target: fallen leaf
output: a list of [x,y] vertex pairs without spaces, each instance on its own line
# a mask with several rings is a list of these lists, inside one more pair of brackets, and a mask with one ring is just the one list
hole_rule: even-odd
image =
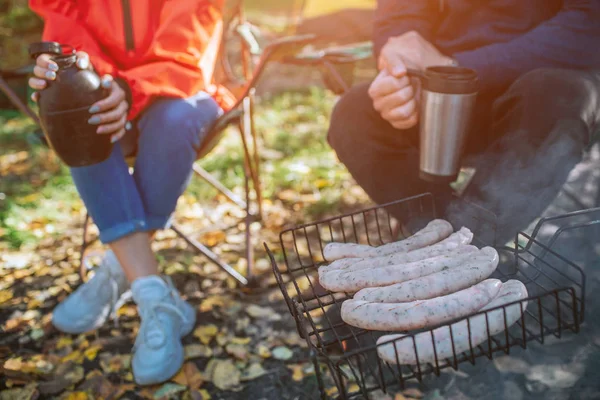
[[257,272],[265,272],[271,269],[271,263],[266,259],[262,258],[257,260],[254,266],[254,270]]
[[241,381],[248,381],[256,379],[266,374],[266,372],[260,363],[252,363],[243,373],[241,377]]
[[33,329],[30,334],[30,337],[34,340],[38,340],[45,336],[44,335],[45,333],[43,329]]
[[119,308],[117,312],[117,316],[122,316],[133,317],[137,316],[137,307],[132,305],[123,305],[123,306]]
[[195,363],[191,362],[186,362],[175,377],[171,379],[174,382],[181,385],[186,386],[192,389],[198,389],[203,383],[203,378]]
[[242,360],[246,360],[248,357],[248,353],[249,355],[248,349],[243,345],[233,343],[229,343],[226,347],[226,351],[227,353],[232,355],[236,358]]
[[251,338],[249,337],[243,337],[245,338],[239,337],[233,337],[232,339],[231,337],[230,343],[242,345],[246,345],[250,343],[251,342]]
[[45,396],[50,395],[56,395],[64,391],[67,387],[71,386],[71,382],[64,377],[59,376],[54,379],[49,381],[41,382],[39,383],[38,388],[41,394]]
[[198,358],[208,358],[212,356],[213,352],[211,348],[205,345],[199,344],[191,344],[184,347],[185,356],[185,360],[188,360]]
[[226,305],[231,302],[231,298],[224,296],[211,296],[204,300],[203,300],[199,307],[200,312],[207,312],[218,306],[221,307],[227,306]]
[[211,400],[211,397],[207,390],[203,389],[199,390],[191,390],[187,392],[186,393],[183,398],[183,400]]
[[73,361],[77,363],[81,363],[82,362],[84,357],[83,355],[80,351],[76,350],[71,352],[60,360],[64,363],[66,362]]
[[229,339],[229,334],[225,331],[221,332],[219,332],[216,337],[216,341],[219,346],[224,346],[228,343]]
[[28,310],[23,314],[22,319],[25,321],[30,321],[38,319],[41,317],[41,312],[38,310]]
[[260,357],[265,358],[270,358],[272,355],[270,350],[269,347],[264,344],[259,344],[257,348],[257,353]]
[[77,389],[91,393],[93,393],[97,398],[106,399],[115,399],[127,390],[114,386],[99,370],[94,370],[87,374],[86,379]]
[[303,365],[301,364],[292,364],[287,366],[291,371],[292,369],[292,379],[297,382],[301,382],[304,378]]
[[119,372],[130,368],[131,359],[131,355],[114,355],[107,353],[102,353],[100,356],[100,365],[102,369],[105,373]]
[[1,290],[0,293],[0,304],[2,304],[12,299],[13,298],[13,294],[12,290]]
[[175,394],[186,390],[186,387],[178,384],[166,383],[159,388],[159,389],[154,392],[153,397],[156,400],[166,400],[170,398]]
[[[73,384],[76,384],[83,380],[84,376],[85,376],[85,372],[83,367],[78,365],[74,365],[63,375],[67,380]],[[58,370],[57,373],[58,375]]]
[[78,391],[76,392],[72,392],[66,393],[60,397],[60,400],[92,400],[94,399],[90,397],[87,392]]
[[267,318],[270,320],[280,320],[281,316],[271,307],[263,307],[252,304],[246,308],[246,313],[250,316],[254,318]]
[[399,393],[397,393],[394,398],[394,400],[407,400],[407,399],[403,394]]
[[91,361],[95,359],[97,356],[98,352],[102,349],[101,346],[96,345],[88,348],[84,351],[84,354],[87,359]]
[[212,247],[219,243],[223,242],[226,238],[226,235],[224,231],[210,231],[212,232],[207,232],[201,235],[200,237],[200,241],[205,245],[209,247]]
[[5,361],[4,366],[3,364],[4,369],[15,371],[19,371],[22,369],[23,363],[21,357],[16,357],[18,358],[12,358]]
[[357,383],[352,383],[348,386],[347,393],[350,394],[356,394],[360,392],[360,388]]
[[211,380],[214,385],[221,390],[228,390],[232,389],[236,387],[240,384],[241,375],[239,371],[235,366],[231,360],[214,360],[215,362],[213,371],[211,376]]
[[212,339],[216,336],[219,330],[217,326],[213,324],[201,326],[195,329],[193,335],[199,339],[203,344],[208,345]]
[[292,358],[293,356],[293,352],[288,348],[284,346],[281,346],[277,347],[272,350],[272,354],[275,359],[282,360],[288,360]]
[[36,383],[30,383],[24,387],[4,390],[0,392],[0,400],[35,400],[39,397],[39,393],[36,387]]
[[410,388],[405,390],[404,389],[403,394],[406,396],[418,399],[419,399],[425,396],[424,395],[419,389],[414,388]]

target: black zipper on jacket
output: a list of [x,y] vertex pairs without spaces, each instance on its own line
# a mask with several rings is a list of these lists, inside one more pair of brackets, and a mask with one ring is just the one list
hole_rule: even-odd
[[135,48],[135,44],[134,39],[132,22],[130,0],[121,0],[122,5],[123,17],[124,32],[126,49],[128,51],[133,51]]

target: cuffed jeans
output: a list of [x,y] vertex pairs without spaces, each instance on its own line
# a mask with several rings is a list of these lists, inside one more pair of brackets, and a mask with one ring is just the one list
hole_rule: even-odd
[[[161,99],[155,102],[145,110],[138,123],[138,134],[128,133],[121,141],[116,143],[110,157],[99,164],[71,169],[71,175],[79,193],[88,211],[100,231],[100,240],[104,243],[109,243],[138,231],[151,231],[167,227],[178,200],[188,185],[192,172],[192,167],[200,147],[210,128],[222,112],[216,102],[206,93],[202,92],[187,99]],[[125,160],[122,144],[127,141],[133,142],[137,149],[133,175],[129,173],[129,168]]]
[[[476,171],[464,194],[466,199],[487,209],[497,216],[497,241],[503,241],[515,236],[516,231],[524,229],[546,208],[559,192],[569,173],[580,160],[594,133],[600,126],[600,71],[580,71],[553,69],[539,69],[526,74],[520,78],[501,96],[478,99],[476,114],[465,151]],[[374,201],[380,204],[425,192],[433,192],[441,202],[438,207],[447,208],[450,203],[450,187],[429,184],[419,179],[418,128],[402,131],[393,128],[374,108],[368,93],[368,85],[360,85],[353,88],[341,98],[334,110],[328,136],[329,143],[358,183]]]

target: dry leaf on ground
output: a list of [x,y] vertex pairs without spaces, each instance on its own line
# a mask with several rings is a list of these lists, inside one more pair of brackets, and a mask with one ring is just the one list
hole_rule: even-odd
[[236,367],[231,360],[212,359],[209,363],[205,372],[205,377],[209,378],[215,386],[221,390],[231,390],[237,387],[240,383],[241,376],[240,372]]
[[272,355],[275,359],[282,360],[288,360],[292,358],[293,356],[293,352],[288,348],[284,346],[280,346],[275,348],[272,350]]
[[4,390],[0,392],[0,400],[34,400],[38,399],[39,393],[37,389],[35,383],[31,383],[21,388],[15,388]]
[[217,334],[219,332],[219,328],[213,324],[208,325],[204,325],[199,327],[194,330],[193,335],[199,339],[204,345],[208,345],[211,341]]
[[197,389],[201,387],[203,383],[203,377],[201,373],[193,362],[186,362],[174,378],[170,379],[176,383],[188,387],[192,389]]
[[191,390],[185,393],[183,397],[183,400],[211,400],[211,397],[207,390],[203,389],[199,389],[201,390]]
[[184,347],[185,356],[185,360],[189,360],[197,358],[208,358],[212,356],[213,352],[211,348],[206,345],[200,344],[191,344]]
[[170,399],[174,395],[181,392],[185,391],[186,387],[182,385],[171,383],[165,383],[158,389],[154,392],[153,397],[154,400],[166,400]]
[[266,372],[260,363],[252,363],[243,373],[241,377],[242,382],[243,381],[248,381],[256,379],[266,374]]

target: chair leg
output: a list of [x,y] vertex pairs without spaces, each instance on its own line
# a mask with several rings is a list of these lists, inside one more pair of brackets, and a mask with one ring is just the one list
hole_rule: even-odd
[[218,255],[213,252],[207,247],[202,244],[196,240],[183,233],[180,229],[173,225],[171,228],[175,233],[183,239],[191,246],[199,252],[205,256],[212,262],[221,268],[232,277],[237,281],[244,286],[248,285],[248,280],[243,276],[239,273],[232,267],[221,260]]
[[247,208],[247,202],[245,202],[238,196],[227,188],[211,174],[203,168],[195,163],[193,167],[194,172],[217,190],[240,208],[245,209]]
[[[240,124],[239,128],[244,152],[244,165],[248,172],[249,176],[253,183],[257,182],[258,178],[257,176],[257,172],[254,167],[248,143],[248,140],[245,134],[244,124]],[[257,189],[254,187],[255,191]]]
[[262,193],[260,175],[260,165],[259,148],[260,148],[254,121],[254,101],[255,89],[253,88],[244,104],[244,115],[245,121],[244,126],[246,130],[245,136],[252,139],[252,146],[253,156],[252,160],[255,173],[253,180],[253,187],[255,192],[258,211],[257,214],[260,221],[262,218]]
[[32,109],[22,102],[20,98],[16,95],[12,89],[4,79],[0,76],[0,89],[9,99],[20,111],[28,116],[40,127],[40,122],[38,117]]
[[80,277],[84,283],[87,275],[86,266],[84,262],[85,254],[87,248],[93,244],[97,239],[89,241],[87,240],[89,226],[91,221],[90,215],[87,212],[86,214],[83,227],[82,242],[80,250],[80,262],[79,269]]
[[250,201],[249,174],[247,168],[245,168],[245,186],[246,200],[247,204],[245,220],[245,239],[246,244],[247,276],[248,281],[253,282],[254,256],[252,236],[251,227],[252,221],[252,215],[250,211]]

